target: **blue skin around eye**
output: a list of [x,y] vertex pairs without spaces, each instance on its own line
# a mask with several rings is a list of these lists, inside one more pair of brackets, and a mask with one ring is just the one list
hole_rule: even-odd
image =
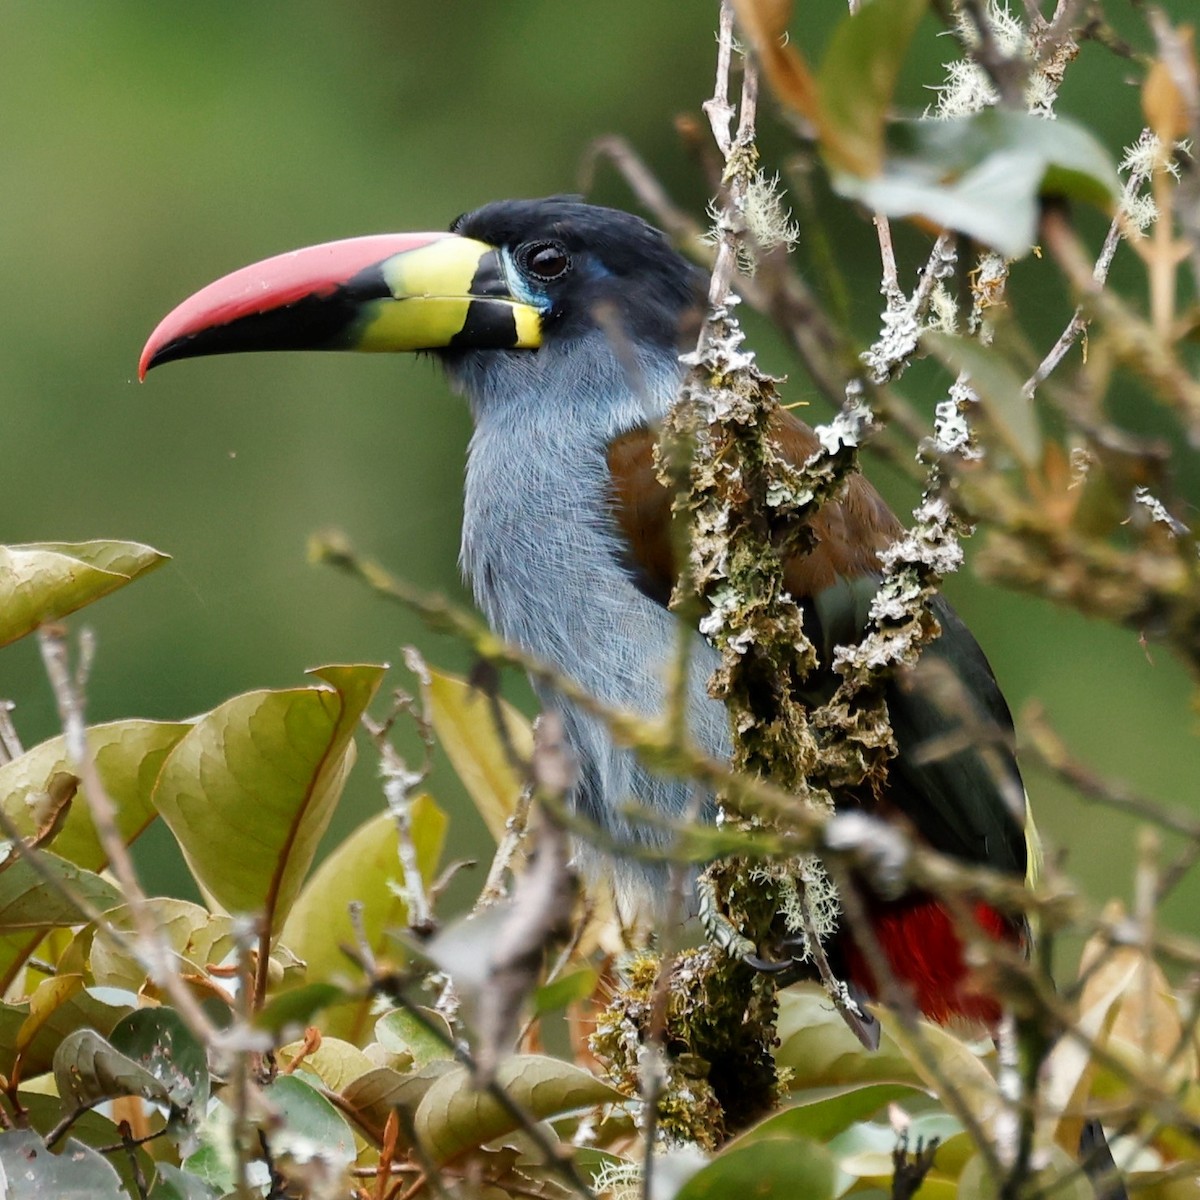
[[511,293],[516,300],[536,308],[542,312],[548,311],[553,303],[545,293],[535,289],[517,266],[510,251],[506,248],[501,251],[506,276]]

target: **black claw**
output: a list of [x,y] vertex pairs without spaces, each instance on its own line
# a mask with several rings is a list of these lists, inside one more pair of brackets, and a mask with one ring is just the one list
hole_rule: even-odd
[[790,958],[782,961],[772,961],[763,959],[748,953],[741,956],[741,960],[752,969],[761,973],[773,975],[781,974],[791,969],[796,965],[795,960]]
[[783,939],[779,944],[780,952],[788,954],[795,962],[803,959],[808,950],[807,938],[803,934]]

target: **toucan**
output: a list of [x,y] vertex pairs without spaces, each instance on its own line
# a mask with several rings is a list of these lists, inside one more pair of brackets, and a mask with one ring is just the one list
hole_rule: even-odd
[[[537,655],[606,704],[652,717],[662,715],[678,620],[668,606],[677,575],[670,528],[672,496],[655,471],[654,449],[661,422],[681,387],[681,351],[693,349],[705,305],[707,278],[646,221],[626,212],[557,196],[490,203],[453,221],[449,232],[380,235],[333,242],[273,257],[219,279],[180,304],[154,329],[140,360],[140,374],[172,360],[231,352],[302,349],[429,352],[439,358],[452,385],[466,396],[475,422],[467,459],[461,561],[478,605],[497,634]],[[1027,871],[1026,800],[1013,750],[1012,718],[980,646],[948,603],[939,597],[932,608],[942,630],[916,666],[890,680],[885,698],[897,748],[884,787],[844,795],[838,802],[895,820],[940,852],[1023,879]],[[804,701],[815,705],[832,694],[834,649],[859,640],[882,575],[881,553],[901,536],[902,526],[868,479],[856,472],[812,520],[811,537],[784,562],[786,586],[799,605],[820,662],[804,682]],[[917,890],[885,896],[868,891],[866,910],[893,977],[931,1020],[994,1024],[1000,1011],[983,978],[969,969],[956,922],[936,896]],[[690,783],[654,774],[600,722],[548,686],[538,686],[541,704],[558,712],[579,768],[570,803],[615,840],[646,845],[691,811]],[[706,690],[718,653],[696,629],[687,714],[692,738],[712,756],[729,756],[732,746],[726,710]],[[967,728],[923,682],[922,663],[951,669],[976,713],[1000,733],[987,744],[946,735]],[[868,954],[846,927],[829,954],[859,996],[879,997]],[[814,430],[784,410],[772,422],[779,454],[799,466],[820,449]],[[989,937],[1022,943],[1022,923],[979,901],[973,917]],[[613,867],[627,887],[651,892],[662,883],[647,869],[625,860]],[[647,824],[630,815],[640,806],[664,820]]]

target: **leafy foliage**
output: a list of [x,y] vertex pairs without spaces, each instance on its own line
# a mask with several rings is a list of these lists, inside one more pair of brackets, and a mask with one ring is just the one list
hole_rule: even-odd
[[[236,888],[218,880],[225,895],[265,905],[272,878],[296,877],[295,897],[269,943],[273,958],[303,965],[270,973],[253,1022],[273,1054],[205,1047],[144,969],[131,908],[109,883],[55,853],[60,844],[84,862],[97,863],[97,843],[81,833],[88,809],[79,807],[34,849],[13,853],[0,874],[0,890],[18,869],[46,868],[50,901],[13,922],[34,934],[18,957],[31,993],[0,1006],[0,1058],[10,1104],[28,1109],[35,1129],[0,1134],[0,1168],[57,1195],[127,1196],[136,1187],[101,1156],[132,1135],[87,1110],[116,1097],[181,1149],[156,1149],[157,1165],[140,1167],[150,1198],[211,1198],[236,1190],[240,1170],[256,1195],[280,1186],[333,1196],[352,1164],[402,1172],[407,1159],[487,1180],[492,1195],[563,1195],[564,1180],[541,1161],[529,1137],[544,1128],[555,1142],[573,1137],[586,1113],[592,1129],[588,1162],[600,1189],[641,1167],[629,1157],[633,1104],[585,1058],[578,1064],[528,1051],[503,1059],[486,1091],[458,1058],[459,1019],[428,1007],[406,1005],[373,1015],[360,972],[338,947],[358,942],[371,957],[421,976],[420,958],[398,935],[407,919],[395,821],[386,813],[367,821],[312,873],[305,839],[283,835],[303,822],[304,797],[322,795],[322,762],[349,757],[349,717],[381,683],[379,668],[323,670],[312,688],[242,696],[186,728],[134,722],[95,729],[91,743],[126,813],[140,813],[137,780],[158,765],[150,803],[163,805],[190,863],[232,862]],[[786,1106],[726,1145],[710,1164],[667,1158],[661,1168],[683,1197],[725,1196],[744,1187],[759,1195],[834,1197],[889,1184],[901,1112],[907,1144],[937,1144],[921,1194],[986,1194],[988,1174],[962,1123],[998,1121],[1002,1106],[989,1056],[939,1028],[912,1030],[886,1016],[881,1047],[866,1053],[815,986],[781,992],[775,1058],[789,1093]],[[516,812],[521,777],[506,765],[504,741],[532,747],[529,724],[509,709],[502,737],[486,704],[460,681],[432,672],[427,688],[438,727],[481,812],[500,834]],[[188,988],[235,1023],[242,1003],[230,988],[253,988],[255,938],[239,947],[237,920],[220,909],[162,897],[143,901]],[[1172,1052],[1181,1017],[1162,981],[1153,990],[1155,1046],[1138,1044],[1141,1012],[1127,985],[1145,966],[1133,951],[1099,970],[1089,983],[1083,1021],[1113,1053],[1145,1070]],[[605,1004],[606,977],[582,962],[560,969],[529,1001],[541,1024],[565,1012],[570,1029],[586,1029]],[[246,854],[237,824],[176,819],[203,776],[217,805],[274,788],[280,797],[256,855]],[[0,767],[5,812],[20,813],[65,767],[61,739]],[[441,866],[448,818],[427,793],[411,798],[408,827],[426,888]],[[1121,1077],[1065,1050],[1052,1059],[1052,1083],[1079,1104],[1097,1090],[1111,1097],[1124,1086]],[[226,1073],[239,1062],[259,1077],[255,1099],[242,1109]],[[1063,1120],[1048,1177],[1071,1176],[1066,1150],[1078,1124]],[[66,1119],[77,1139],[57,1154],[39,1136]],[[103,917],[91,921],[62,897],[75,888]],[[1181,1151],[1164,1128],[1153,1142],[1164,1164]],[[261,1140],[239,1161],[239,1119]],[[119,827],[132,840],[146,825],[140,814]],[[266,731],[260,747],[247,754],[244,731]],[[40,980],[34,959],[57,963],[60,972]],[[1194,1062],[1171,1067],[1181,1085],[1192,1076]],[[194,733],[199,749],[174,757]],[[344,766],[323,768],[340,782]],[[224,1061],[214,1081],[209,1061]]]
[[891,127],[888,155],[877,175],[864,178],[844,173],[833,177],[839,192],[890,216],[922,218],[935,228],[952,228],[976,239],[1009,258],[1019,258],[1033,249],[1041,200],[1048,195],[1083,200],[1110,210],[1119,195],[1119,183],[1110,158],[1098,141],[1081,126],[1063,117],[1051,123],[1032,114],[1003,112],[990,109],[975,115],[951,120],[902,122]]
[[[527,826],[529,792],[557,814],[555,755],[516,710],[462,679],[421,671],[420,724],[437,738],[501,851],[472,917],[428,939],[413,910],[437,911],[451,822],[421,778],[392,768],[386,810],[362,824],[314,870],[315,855],[356,758],[355,733],[386,678],[382,666],[358,664],[318,668],[307,686],[241,694],[186,723],[126,720],[87,729],[81,750],[64,734],[0,764],[0,808],[8,840],[0,865],[0,1195],[199,1200],[220,1196],[343,1196],[365,1178],[373,1195],[418,1194],[431,1179],[487,1197],[639,1194],[648,1167],[660,1192],[689,1200],[747,1192],[764,1198],[894,1194],[916,1162],[920,1197],[1001,1195],[996,1148],[1020,1138],[1036,1149],[1021,1194],[1092,1195],[1077,1160],[1084,1115],[1104,1106],[1129,1183],[1150,1200],[1200,1196],[1195,1131],[1200,1115],[1195,1008],[1155,958],[1152,918],[1097,917],[1070,1000],[1036,994],[1038,976],[991,963],[1014,1016],[1006,1050],[1027,1055],[1038,1106],[1012,1102],[1016,1064],[986,1043],[885,1010],[879,1049],[866,1052],[816,984],[795,984],[759,1007],[739,1003],[733,1021],[694,981],[719,952],[710,947],[678,955],[667,983],[657,956],[623,954],[638,940],[603,887],[594,884],[579,906],[575,934],[553,963],[503,960],[506,943],[529,914],[506,894],[530,876],[518,842],[550,859],[555,843]],[[871,0],[844,19],[816,72],[785,36],[790,6],[777,0],[737,0],[743,29],[782,108],[804,121],[838,191],[878,211],[972,238],[1012,258],[1033,247],[1046,202],[1065,198],[1109,208],[1121,191],[1107,153],[1080,124],[994,108],[948,120],[894,121],[890,107],[907,52],[929,7],[923,0]],[[1077,551],[1088,508],[1054,432],[1073,408],[1047,415],[985,314],[995,301],[976,277],[966,329],[918,328],[915,313],[889,307],[888,331],[909,338],[875,375],[879,386],[920,347],[972,392],[940,417],[938,454],[961,450],[946,433],[953,415],[991,457],[991,491],[966,471],[954,481],[1009,537],[1034,529],[1033,543],[1109,617],[1155,615],[1187,652],[1195,538],[1151,495],[1135,566],[1175,563],[1177,573],[1126,570],[1123,546]],[[133,542],[0,546],[0,645],[43,628],[159,566],[166,556]],[[769,1045],[778,1109],[730,1137],[700,1026],[745,1025]],[[1169,341],[1195,336],[1195,313],[1173,325],[1169,318],[1152,328],[1091,296],[1116,329],[1110,354],[1142,370],[1187,422],[1195,422],[1196,394]],[[142,896],[124,871],[124,850],[160,817],[177,841],[205,903]],[[1088,484],[1130,505],[1137,453],[1090,409],[1080,420],[1098,464]],[[1187,131],[1187,107],[1171,67],[1191,51],[1183,37],[1152,68],[1145,109],[1162,147]],[[679,860],[776,851],[766,830],[678,831]],[[1008,542],[992,571],[1020,585],[1053,589]],[[641,747],[662,769],[700,771],[654,729]],[[1169,245],[1146,262],[1159,283],[1183,257]],[[1175,164],[1165,157],[1147,171],[1166,203]],[[648,1092],[657,1088],[653,1116],[669,1152],[645,1143]],[[1048,923],[1077,898],[1056,892],[1037,897]],[[1059,1038],[1041,1038],[1031,1013],[1057,1013]],[[1001,489],[1006,474],[1020,475],[1037,508]],[[424,612],[470,638],[470,626],[430,603]],[[472,642],[481,657],[509,662],[490,636]],[[1120,605],[1131,579],[1147,591],[1144,605]],[[1169,954],[1195,967],[1193,946],[1174,940]],[[1189,575],[1163,545],[1187,551]],[[521,1018],[494,1028],[498,1009]]]

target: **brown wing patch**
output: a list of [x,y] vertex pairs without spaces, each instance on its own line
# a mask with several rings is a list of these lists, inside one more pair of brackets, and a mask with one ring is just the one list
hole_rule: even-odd
[[658,431],[645,427],[640,427],[618,437],[609,444],[607,456],[612,486],[615,518],[627,548],[627,564],[639,586],[646,594],[665,607],[668,603],[676,578],[671,540],[671,497],[657,478],[653,453]]
[[[785,583],[795,600],[802,601],[835,584],[838,578],[852,579],[881,570],[878,554],[900,534],[902,527],[873,486],[860,473],[850,477],[842,499],[824,504],[811,523],[816,544],[808,553],[793,553],[785,564]],[[785,460],[798,468],[819,448],[819,441],[810,427],[786,411],[781,411],[772,423],[772,433]]]
[[[792,553],[785,565],[785,583],[794,598],[802,602],[834,584],[838,578],[852,579],[881,570],[878,553],[898,537],[903,527],[874,488],[861,474],[852,475],[842,499],[824,505],[811,523],[816,543],[808,553]],[[607,453],[617,523],[627,545],[629,565],[644,592],[666,606],[676,579],[670,530],[671,514],[670,495],[656,477],[653,454],[658,431],[642,426],[612,440]],[[783,410],[772,422],[772,433],[785,460],[799,467],[820,446],[813,429]]]

